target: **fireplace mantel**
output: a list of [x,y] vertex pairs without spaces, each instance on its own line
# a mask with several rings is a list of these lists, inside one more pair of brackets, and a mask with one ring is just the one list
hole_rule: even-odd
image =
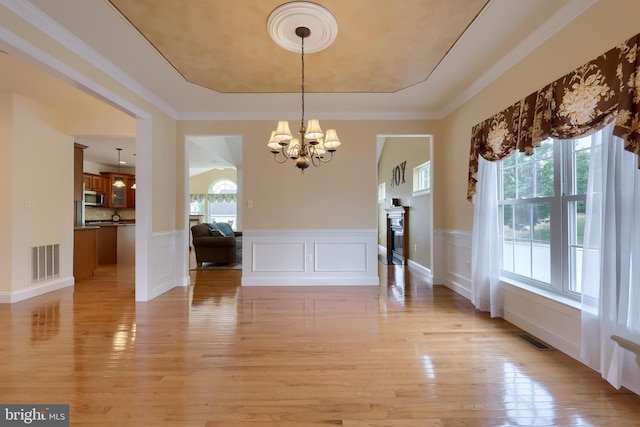
[[409,232],[408,215],[409,207],[394,205],[385,209],[387,216],[387,264],[407,264],[409,251]]

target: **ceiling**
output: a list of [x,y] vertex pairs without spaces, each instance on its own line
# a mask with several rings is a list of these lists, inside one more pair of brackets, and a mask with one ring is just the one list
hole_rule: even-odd
[[[318,21],[319,32],[312,28],[307,41],[306,70],[308,91],[323,93],[391,93],[424,82],[489,0],[348,0],[327,0],[319,2],[337,19],[337,37],[329,47],[319,52],[309,53],[308,45],[323,28]],[[151,0],[109,0],[118,10],[187,81],[223,93],[294,93],[300,91],[300,41],[295,54],[276,45],[268,33],[268,17],[283,1],[234,0],[232,8],[228,0],[214,0],[194,2],[175,2]],[[317,11],[312,9],[288,12],[299,16],[300,25],[314,25],[317,21],[308,21],[307,15]]]
[[[440,119],[450,113],[591,5],[594,0],[327,0],[317,0],[318,4],[332,12],[338,26],[336,40],[323,51],[305,54],[305,115],[325,119]],[[272,11],[286,1],[280,0],[195,0],[179,2],[171,0],[0,0],[2,4],[78,52],[177,120],[258,120],[297,119],[300,115],[300,55],[279,47],[268,34],[267,22]],[[236,145],[241,142],[229,137],[220,137],[214,142],[194,141],[193,151],[204,168],[242,161]],[[49,88],[43,87],[32,96],[57,108],[78,108],[79,96],[45,95]],[[202,151],[214,146],[219,151],[222,143],[228,148],[219,158],[204,156]],[[0,63],[0,87],[18,87],[4,77],[5,71]],[[13,55],[12,46],[0,44],[0,48]],[[27,76],[12,77],[24,83]],[[64,90],[56,85],[50,85],[55,90]],[[26,60],[37,65],[37,59]]]

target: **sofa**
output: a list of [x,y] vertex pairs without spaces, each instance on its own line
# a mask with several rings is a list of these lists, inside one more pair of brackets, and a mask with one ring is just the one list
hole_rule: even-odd
[[242,255],[242,233],[233,231],[228,223],[202,223],[191,227],[192,243],[194,249],[197,266],[201,267],[203,262],[207,262],[221,264],[231,264],[240,263]]

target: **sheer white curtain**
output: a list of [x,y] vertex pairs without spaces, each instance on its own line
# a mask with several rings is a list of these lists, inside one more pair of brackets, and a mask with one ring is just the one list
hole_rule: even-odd
[[503,299],[500,285],[501,245],[499,234],[498,199],[497,189],[498,169],[499,163],[487,161],[480,157],[479,161],[477,191],[473,198],[474,208],[474,215],[472,237],[471,288],[472,296],[471,300],[477,309],[490,312],[492,317],[501,317],[503,313]]
[[635,355],[623,349],[610,338],[614,334],[629,337],[635,335],[634,342],[640,337],[640,172],[637,168],[637,158],[631,153],[624,150],[622,140],[612,135],[613,123],[593,136],[587,195],[587,210],[584,239],[582,299],[582,326],[581,357],[586,364],[601,373],[604,378],[617,388],[624,386],[640,393],[640,368],[635,360]]

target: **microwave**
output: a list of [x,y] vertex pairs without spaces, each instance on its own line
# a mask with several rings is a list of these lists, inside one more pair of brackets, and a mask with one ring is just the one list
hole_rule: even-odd
[[85,190],[84,193],[84,202],[85,206],[96,206],[100,207],[104,205],[105,201],[105,194],[101,192]]

